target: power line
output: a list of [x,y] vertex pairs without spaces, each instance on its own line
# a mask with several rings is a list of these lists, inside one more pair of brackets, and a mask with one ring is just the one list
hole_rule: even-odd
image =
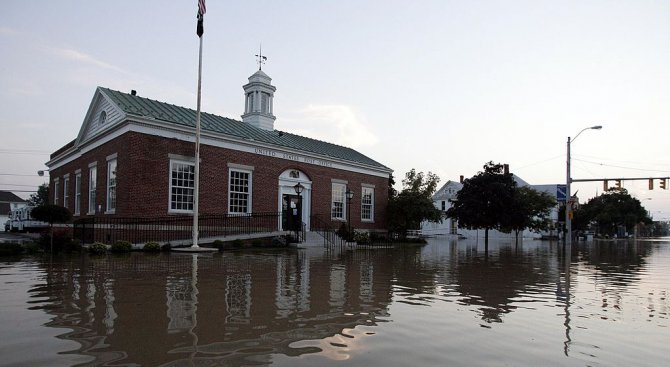
[[37,185],[30,185],[16,184],[4,183],[0,183],[0,185],[10,186],[27,187],[34,187]]
[[22,174],[4,173],[0,173],[0,176],[12,176],[29,177],[40,177],[39,175],[35,174]]
[[573,158],[571,159],[582,162],[608,167],[627,169],[638,171],[651,172],[661,172],[665,173],[670,172],[670,170],[662,170],[646,169],[630,167],[623,166],[613,165],[585,160]]
[[522,169],[536,165],[540,164],[566,156],[564,155],[566,154],[562,154],[556,156],[532,163],[519,167],[515,167],[514,170],[518,170]]
[[0,153],[10,153],[27,154],[31,153],[40,154],[50,154],[50,152],[49,151],[41,150],[21,149],[0,149]]
[[651,163],[648,161],[635,161],[619,160],[613,159],[606,157],[593,156],[589,155],[577,154],[572,156],[574,160],[576,156],[577,157],[582,157],[596,159],[604,161],[608,161],[616,163],[632,164],[641,165],[650,165],[659,166],[670,167],[670,163],[656,162]]

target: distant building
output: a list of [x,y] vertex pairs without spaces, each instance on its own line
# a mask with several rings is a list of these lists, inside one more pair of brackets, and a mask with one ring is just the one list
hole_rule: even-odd
[[[274,129],[273,101],[275,89],[268,74],[259,69],[244,87],[244,100],[242,121],[205,113],[201,116],[200,189],[199,214],[223,214],[282,213],[283,219],[290,215],[303,222],[309,231],[312,216],[336,225],[347,220],[349,212],[353,227],[366,230],[380,230],[385,228],[390,168],[351,148],[309,138]],[[98,86],[76,138],[52,154],[48,163],[50,178],[50,202],[67,207],[76,219],[94,216],[148,218],[160,216],[191,216],[193,211],[195,152],[195,110],[139,96],[136,92],[125,93]],[[305,188],[299,197],[294,188],[298,183]],[[349,203],[345,195],[349,189],[355,194]]]
[[[447,181],[441,188],[436,191],[432,198],[434,206],[442,211],[443,219],[441,223],[423,222],[421,226],[421,232],[425,235],[458,235],[470,238],[480,235],[477,230],[469,230],[464,228],[460,228],[456,220],[446,216],[446,211],[453,206],[453,202],[456,200],[458,192],[463,188],[463,182]],[[530,187],[540,192],[544,192],[555,198],[559,198],[559,185],[554,184],[546,185],[531,185],[516,175],[512,175],[518,187]],[[558,232],[553,230],[536,233],[525,230],[522,236],[527,237],[558,236]],[[489,232],[489,238],[515,238],[515,233],[505,233],[493,230]],[[549,217],[555,229],[557,229],[559,220],[558,215],[559,206],[552,208]],[[481,234],[483,237],[483,229]]]
[[8,215],[11,210],[18,209],[22,207],[26,206],[26,201],[22,199],[13,193],[8,191],[0,191],[0,225],[4,225],[4,224],[8,219]]

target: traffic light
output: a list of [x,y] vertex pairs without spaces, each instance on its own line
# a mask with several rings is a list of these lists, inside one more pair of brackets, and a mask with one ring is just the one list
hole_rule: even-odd
[[654,185],[653,184],[653,179],[649,179],[649,190],[653,190]]
[[603,183],[603,191],[608,191],[609,187],[608,184],[608,180],[604,180]]
[[660,179],[660,183],[659,185],[660,189],[661,189],[665,190],[666,188],[666,179]]
[[616,181],[615,179],[615,184],[616,188],[621,188],[621,181],[622,180],[618,179]]

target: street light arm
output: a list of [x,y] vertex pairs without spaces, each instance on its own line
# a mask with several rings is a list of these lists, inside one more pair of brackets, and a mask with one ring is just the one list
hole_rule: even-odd
[[587,130],[594,129],[592,130],[597,130],[602,129],[602,126],[600,125],[596,125],[594,126],[588,127],[581,130],[575,137],[571,139],[571,142],[574,142],[579,135],[583,132]]

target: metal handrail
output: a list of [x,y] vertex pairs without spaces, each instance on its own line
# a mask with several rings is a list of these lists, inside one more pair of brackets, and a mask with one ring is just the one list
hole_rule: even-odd
[[332,228],[332,224],[329,224],[321,219],[318,215],[314,215],[310,217],[311,225],[311,230],[317,233],[324,238],[324,246],[333,245],[344,246],[345,242],[337,233],[336,229]]

